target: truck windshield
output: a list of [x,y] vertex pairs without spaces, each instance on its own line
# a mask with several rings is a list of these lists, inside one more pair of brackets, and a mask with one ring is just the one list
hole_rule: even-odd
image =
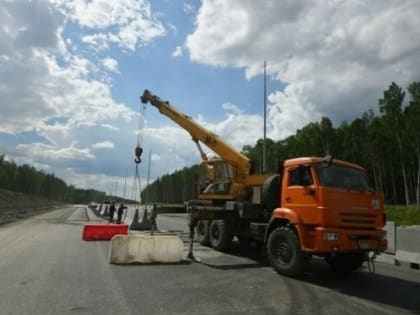
[[320,163],[316,164],[316,168],[319,180],[321,185],[327,187],[356,190],[361,191],[374,191],[369,179],[365,171],[349,167],[338,165],[333,164],[328,167],[325,167]]

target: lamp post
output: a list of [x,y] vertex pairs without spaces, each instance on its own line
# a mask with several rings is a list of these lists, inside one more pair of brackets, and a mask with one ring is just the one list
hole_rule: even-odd
[[263,137],[263,155],[262,168],[262,172],[265,173],[267,169],[266,166],[267,166],[266,163],[266,105],[267,107],[266,101],[267,97],[266,96],[266,90],[267,86],[266,79],[266,61],[264,61],[264,118]]

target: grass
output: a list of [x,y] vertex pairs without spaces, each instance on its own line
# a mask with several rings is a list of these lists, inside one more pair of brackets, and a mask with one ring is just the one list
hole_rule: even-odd
[[0,189],[0,225],[14,222],[23,219],[55,209],[55,206],[64,204],[59,202],[45,199],[35,196],[7,190]]
[[2,189],[0,189],[0,203],[21,202],[46,201],[45,199],[35,196],[13,191]]
[[420,207],[416,207],[415,205],[406,206],[398,205],[385,205],[385,210],[387,217],[387,221],[395,221],[399,225],[420,225]]
[[46,199],[32,195],[16,192],[11,191],[3,189],[0,189],[0,216],[4,215],[11,216],[14,212],[18,213],[23,212],[37,212],[39,208],[44,208],[61,204],[63,203],[51,200]]

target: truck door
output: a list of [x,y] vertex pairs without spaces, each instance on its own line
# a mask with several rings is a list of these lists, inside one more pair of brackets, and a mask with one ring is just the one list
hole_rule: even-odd
[[319,215],[317,210],[318,200],[318,194],[314,180],[312,169],[310,166],[301,166],[297,167],[293,167],[287,170],[283,180],[284,193],[282,195],[282,203],[283,207],[293,210],[298,214],[305,224],[315,224],[319,223]]

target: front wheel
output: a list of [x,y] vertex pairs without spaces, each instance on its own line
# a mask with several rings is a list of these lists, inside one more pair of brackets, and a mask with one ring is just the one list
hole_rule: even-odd
[[274,229],[270,234],[267,243],[267,256],[271,264],[278,273],[293,277],[300,275],[303,271],[305,262],[303,253],[301,252],[299,239],[294,230],[287,226],[281,226]]

